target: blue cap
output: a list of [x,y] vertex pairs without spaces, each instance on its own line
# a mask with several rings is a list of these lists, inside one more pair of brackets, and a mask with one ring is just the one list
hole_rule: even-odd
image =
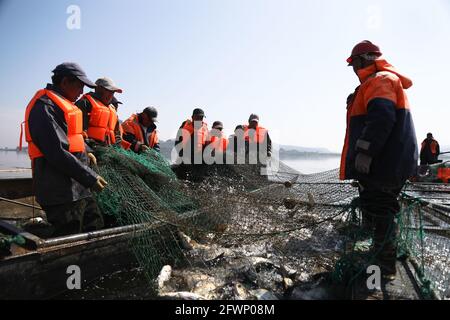
[[92,81],[88,79],[86,74],[81,67],[81,66],[76,63],[72,62],[65,62],[61,64],[60,64],[52,71],[54,74],[67,75],[72,75],[79,79],[82,82],[87,86],[91,88],[95,88],[96,86]]

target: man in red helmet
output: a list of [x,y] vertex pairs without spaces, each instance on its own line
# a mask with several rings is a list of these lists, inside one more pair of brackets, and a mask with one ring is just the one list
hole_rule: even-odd
[[396,276],[396,233],[397,227],[395,217],[399,210],[398,196],[407,179],[415,173],[418,159],[417,143],[414,126],[405,89],[412,87],[412,81],[402,75],[391,65],[385,60],[381,58],[382,54],[378,46],[366,40],[356,45],[347,61],[359,78],[360,84],[347,100],[347,127],[344,147],[342,154],[340,173],[340,179],[356,179],[359,183],[360,204],[363,217],[363,227],[367,230],[373,232],[374,254],[385,278],[391,280]]

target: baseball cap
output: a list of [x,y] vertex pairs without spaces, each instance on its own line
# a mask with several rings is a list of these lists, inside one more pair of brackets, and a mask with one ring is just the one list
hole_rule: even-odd
[[52,72],[56,75],[70,75],[74,76],[87,86],[91,88],[95,88],[96,86],[92,81],[88,79],[86,74],[79,64],[72,62],[65,62],[56,66],[54,70]]

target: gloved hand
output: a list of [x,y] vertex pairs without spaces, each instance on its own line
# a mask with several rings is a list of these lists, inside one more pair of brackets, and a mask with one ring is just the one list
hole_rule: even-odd
[[97,165],[97,161],[95,155],[93,153],[89,153],[87,154],[91,164],[96,165]]
[[372,157],[363,153],[358,153],[355,159],[355,168],[357,172],[364,174],[369,174],[370,170],[371,163],[372,161]]
[[144,152],[150,149],[147,145],[143,144],[141,144],[140,149],[141,152]]
[[98,176],[97,179],[96,183],[92,186],[92,189],[95,191],[100,192],[105,188],[108,183],[100,176]]

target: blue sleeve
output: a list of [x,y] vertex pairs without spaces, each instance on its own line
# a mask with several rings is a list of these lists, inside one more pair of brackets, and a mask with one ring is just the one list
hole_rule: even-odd
[[38,101],[38,105],[34,106],[31,111],[29,117],[29,130],[33,141],[42,153],[49,164],[65,175],[69,176],[87,188],[93,186],[97,179],[97,174],[85,164],[80,161],[77,157],[65,149],[64,146],[68,147],[68,142],[65,128],[61,127],[57,120],[58,116],[55,112],[54,107]]
[[123,139],[131,144],[130,149],[132,150],[136,150],[136,145],[138,142],[135,135],[131,133],[125,132],[124,132],[122,137]]
[[158,151],[156,152],[160,152],[160,146],[159,142],[157,143],[153,146],[153,150]]
[[365,153],[373,157],[377,156],[382,150],[386,142],[390,135],[396,121],[396,105],[390,100],[382,98],[374,98],[369,103],[367,109],[367,114],[364,128],[361,135],[356,143],[356,150],[359,152]]

